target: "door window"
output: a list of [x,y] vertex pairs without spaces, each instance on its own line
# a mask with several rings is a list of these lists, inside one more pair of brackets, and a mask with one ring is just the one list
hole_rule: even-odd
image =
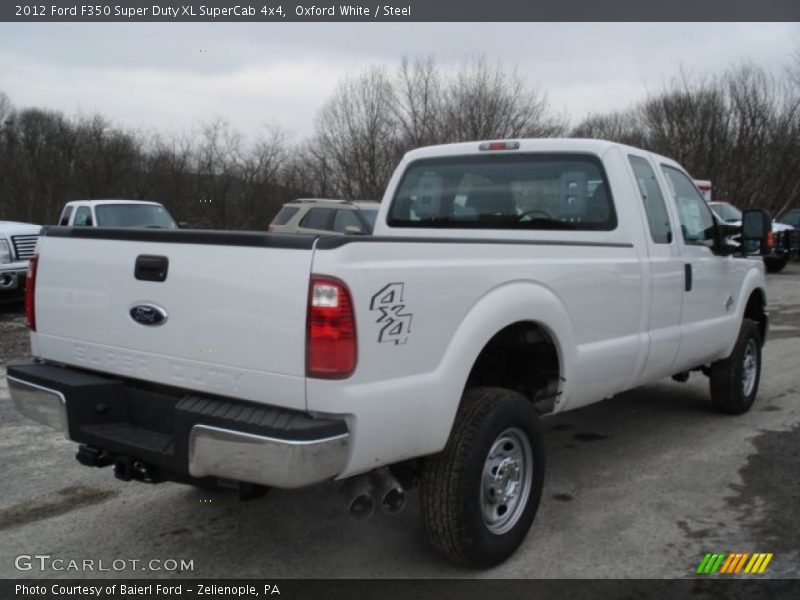
[[91,213],[89,207],[82,206],[77,209],[73,225],[76,226],[92,226],[92,222]]
[[693,183],[684,173],[675,168],[664,165],[663,170],[676,202],[683,238],[686,243],[692,245],[702,245],[711,247],[714,241],[715,223],[710,210],[705,200]]
[[340,209],[336,211],[336,215],[334,220],[333,231],[344,234],[349,233],[346,227],[356,227],[359,233],[364,233],[364,228],[354,210]]
[[304,218],[300,224],[301,227],[320,230],[326,230],[330,229],[330,224],[333,213],[333,209],[325,208],[312,208]]

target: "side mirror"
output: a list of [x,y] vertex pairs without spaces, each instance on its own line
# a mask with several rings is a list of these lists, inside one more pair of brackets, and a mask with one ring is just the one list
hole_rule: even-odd
[[772,227],[772,219],[770,213],[764,209],[752,209],[743,211],[742,220],[742,246],[746,253],[753,253],[757,252],[762,255],[768,254],[771,249],[773,244]]
[[345,227],[345,234],[350,235],[363,235],[364,233],[363,229],[360,227],[352,225],[350,225]]

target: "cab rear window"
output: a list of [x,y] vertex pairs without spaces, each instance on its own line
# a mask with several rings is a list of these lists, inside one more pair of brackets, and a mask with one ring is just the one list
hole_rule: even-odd
[[388,215],[388,225],[395,227],[440,228],[611,230],[616,228],[617,221],[611,194],[601,162],[593,155],[573,154],[537,154],[463,156],[420,160],[409,165],[398,187]]

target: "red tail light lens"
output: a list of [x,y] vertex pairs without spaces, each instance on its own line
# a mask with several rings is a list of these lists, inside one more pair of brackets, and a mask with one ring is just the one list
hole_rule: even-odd
[[306,372],[309,377],[328,379],[343,379],[349,377],[355,369],[357,358],[357,345],[355,321],[350,293],[345,284],[336,278],[312,275],[309,294],[307,320],[307,353]]
[[35,291],[38,260],[38,255],[33,255],[29,261],[28,272],[26,281],[24,301],[26,325],[32,330],[36,331],[35,304]]
[[767,235],[766,242],[768,250],[774,248],[775,244],[775,238],[774,234],[771,230]]

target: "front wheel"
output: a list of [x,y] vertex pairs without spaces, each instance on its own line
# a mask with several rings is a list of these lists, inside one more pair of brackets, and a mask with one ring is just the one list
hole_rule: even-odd
[[712,402],[715,409],[728,414],[742,414],[749,411],[756,397],[760,380],[761,366],[761,338],[757,322],[744,318],[736,344],[730,356],[711,365],[710,382]]
[[425,460],[423,467],[420,490],[423,523],[429,540],[436,549],[451,561],[477,567],[489,567],[500,563],[509,557],[523,541],[534,519],[542,491],[545,462],[543,441],[535,410],[528,399],[513,391],[500,388],[473,388],[465,393],[447,444],[442,452]]

